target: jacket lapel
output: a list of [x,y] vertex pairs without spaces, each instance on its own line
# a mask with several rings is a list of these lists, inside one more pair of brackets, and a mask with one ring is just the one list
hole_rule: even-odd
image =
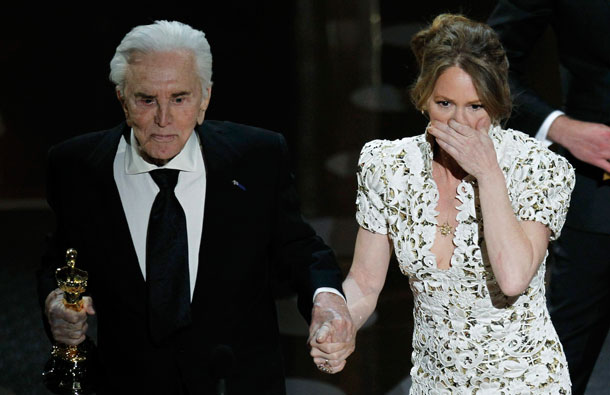
[[210,270],[214,270],[213,265],[217,264],[222,257],[222,251],[218,251],[215,240],[220,237],[230,237],[219,230],[226,226],[224,213],[231,208],[226,201],[227,192],[236,187],[232,184],[232,175],[234,166],[240,155],[218,123],[205,122],[202,126],[196,128],[202,147],[204,161],[206,168],[206,190],[204,216],[200,249],[199,254],[199,263],[193,299],[193,304],[204,293],[206,278],[210,278]]
[[122,137],[131,130],[123,123],[117,127],[108,131],[90,156],[88,161],[91,165],[94,173],[93,179],[97,184],[98,189],[96,194],[99,208],[95,224],[98,230],[100,239],[105,241],[106,251],[98,252],[110,260],[106,263],[121,265],[120,270],[131,278],[136,279],[138,284],[144,284],[144,279],[140,269],[124,211],[114,177],[113,167],[118,145]]

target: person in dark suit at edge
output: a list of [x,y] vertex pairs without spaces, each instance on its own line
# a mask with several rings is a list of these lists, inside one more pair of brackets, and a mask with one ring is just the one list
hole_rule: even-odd
[[[53,340],[74,346],[85,339],[88,314],[98,314],[98,350],[102,376],[98,393],[202,394],[215,392],[219,346],[232,362],[224,377],[228,394],[285,394],[285,386],[273,289],[273,285],[288,280],[298,294],[298,309],[310,323],[311,352],[325,359],[317,367],[328,374],[341,371],[354,347],[354,332],[341,287],[342,276],[332,251],[301,218],[284,138],[277,133],[235,123],[203,120],[211,97],[212,54],[204,33],[179,22],[158,21],[150,25],[137,26],[124,37],[111,62],[111,77],[127,121],[109,130],[77,136],[50,149],[47,199],[57,218],[57,227],[44,254],[38,276],[39,297],[46,316],[45,327]],[[66,309],[53,275],[56,268],[65,265],[64,256],[69,247],[78,251],[77,267],[89,271],[89,288],[81,313]]]
[[[500,0],[487,21],[497,31],[506,50],[510,65],[512,90],[516,96],[517,108],[508,125],[524,131],[550,144],[556,143],[560,153],[568,158],[576,170],[576,183],[564,231],[553,247],[555,260],[551,265],[549,301],[551,316],[565,351],[572,381],[574,394],[583,394],[610,325],[610,166],[610,16],[610,0]],[[527,84],[527,62],[537,41],[550,25],[556,36],[559,61],[565,73],[563,92],[563,108],[556,109],[546,102]]]

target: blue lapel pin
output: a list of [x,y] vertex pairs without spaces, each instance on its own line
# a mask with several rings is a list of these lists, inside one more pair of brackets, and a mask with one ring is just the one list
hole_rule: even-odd
[[246,191],[246,188],[237,181],[235,180],[232,181],[232,182],[234,186],[236,186],[244,191]]

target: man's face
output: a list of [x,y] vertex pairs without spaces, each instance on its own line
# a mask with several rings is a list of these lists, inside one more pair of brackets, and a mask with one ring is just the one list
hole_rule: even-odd
[[142,155],[147,161],[160,165],[165,164],[180,152],[191,135],[196,124],[202,123],[212,90],[208,89],[207,96],[204,100],[200,81],[196,73],[194,56],[189,51],[173,51],[175,52],[138,53],[134,54],[126,72],[124,96],[117,92],[125,113],[128,125],[132,127]]

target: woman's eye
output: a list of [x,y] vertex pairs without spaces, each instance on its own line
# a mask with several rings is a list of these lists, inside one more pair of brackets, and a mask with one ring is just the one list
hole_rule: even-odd
[[478,110],[483,108],[483,105],[481,104],[475,104],[471,105],[471,106],[473,110]]
[[436,103],[442,107],[448,107],[450,103],[447,101],[439,101]]

